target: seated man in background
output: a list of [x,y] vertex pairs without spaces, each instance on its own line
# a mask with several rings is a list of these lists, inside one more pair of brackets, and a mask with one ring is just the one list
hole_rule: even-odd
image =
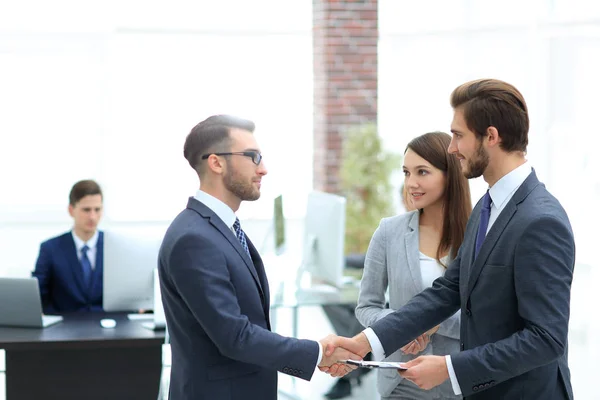
[[97,226],[101,218],[103,209],[103,198],[100,186],[94,180],[83,180],[78,182],[72,187],[69,197],[69,213],[74,221],[73,229],[69,232],[45,241],[41,245],[33,276],[39,281],[43,310],[45,314],[84,311],[102,311],[103,275],[103,233],[97,230]]

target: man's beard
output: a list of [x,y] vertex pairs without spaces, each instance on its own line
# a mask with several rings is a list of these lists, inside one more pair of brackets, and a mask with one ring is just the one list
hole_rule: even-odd
[[248,182],[241,176],[237,174],[233,170],[229,170],[224,176],[224,184],[227,190],[228,190],[241,200],[244,201],[252,201],[256,200],[260,198],[260,191],[254,186],[252,182]]
[[489,156],[483,147],[482,141],[480,141],[474,158],[469,159],[467,163],[468,169],[465,175],[467,179],[476,178],[482,176],[485,170],[489,164]]

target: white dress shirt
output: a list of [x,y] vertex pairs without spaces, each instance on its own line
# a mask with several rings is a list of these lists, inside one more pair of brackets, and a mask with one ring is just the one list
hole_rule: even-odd
[[[495,183],[489,190],[490,195],[492,202],[491,206],[490,217],[486,234],[514,194],[533,170],[528,161],[508,173]],[[363,331],[366,336],[372,349],[373,357],[377,360],[383,360],[385,357],[385,353],[381,343],[374,331],[370,328],[367,328]],[[451,356],[447,354],[445,357],[449,375],[454,392],[457,396],[462,394],[457,378],[452,365]]]
[[[194,197],[194,198],[202,203],[214,212],[229,228],[235,235],[235,231],[233,227],[236,219],[236,215],[230,207],[220,200],[205,192],[199,189]],[[321,344],[317,342],[319,353],[316,365],[317,366],[320,364],[323,356],[323,350]]]
[[83,256],[82,249],[86,244],[88,247],[87,256],[90,262],[92,270],[94,270],[96,265],[97,243],[99,235],[97,229],[93,236],[86,242],[77,236],[74,231],[71,231],[72,235],[75,244],[78,260],[79,258],[80,262]]

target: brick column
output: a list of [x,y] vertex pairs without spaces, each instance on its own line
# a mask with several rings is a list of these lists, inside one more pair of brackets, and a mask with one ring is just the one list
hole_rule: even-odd
[[339,178],[343,137],[346,130],[353,126],[367,122],[377,122],[377,76],[378,0],[313,0],[314,108],[314,163],[313,182],[315,190],[338,193],[340,189]]

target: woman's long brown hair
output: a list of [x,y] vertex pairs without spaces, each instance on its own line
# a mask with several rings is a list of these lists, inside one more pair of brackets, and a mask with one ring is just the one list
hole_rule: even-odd
[[442,266],[447,267],[440,260],[445,252],[450,252],[451,258],[455,256],[463,241],[467,222],[472,209],[470,191],[468,181],[462,172],[459,160],[453,155],[449,154],[447,150],[451,140],[451,136],[443,132],[431,132],[422,135],[410,141],[406,148],[405,153],[409,148],[436,168],[442,171],[446,177],[443,198],[443,225],[441,239],[436,254],[436,259]]

